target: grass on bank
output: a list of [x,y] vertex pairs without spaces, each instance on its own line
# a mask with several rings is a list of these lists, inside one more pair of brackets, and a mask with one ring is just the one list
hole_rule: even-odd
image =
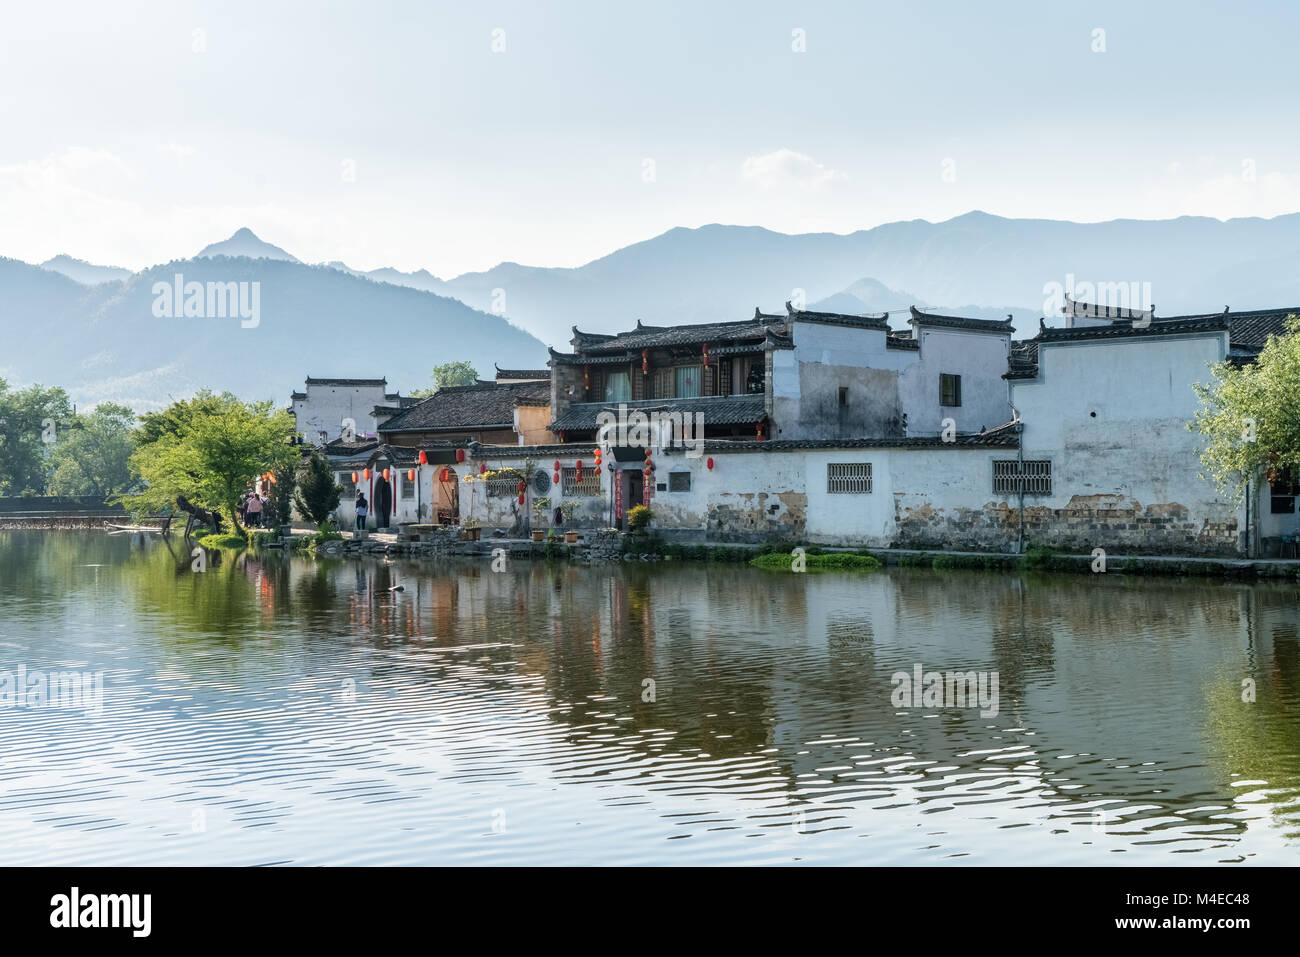
[[[806,571],[854,570],[858,571],[879,569],[882,563],[873,556],[854,553],[821,553],[803,555]],[[794,571],[795,555],[772,552],[751,559],[750,564],[759,568],[780,571]]]
[[203,536],[198,539],[199,544],[206,549],[241,549],[249,547],[249,540],[245,536],[232,532],[227,533],[214,533]]

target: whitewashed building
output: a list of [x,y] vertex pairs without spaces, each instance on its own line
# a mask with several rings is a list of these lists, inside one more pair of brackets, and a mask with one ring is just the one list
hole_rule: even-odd
[[410,401],[395,393],[388,393],[386,379],[315,378],[306,377],[304,391],[291,393],[290,411],[296,419],[296,430],[308,443],[320,445],[349,434],[355,438],[375,437],[380,419],[376,418],[376,407],[398,411]]

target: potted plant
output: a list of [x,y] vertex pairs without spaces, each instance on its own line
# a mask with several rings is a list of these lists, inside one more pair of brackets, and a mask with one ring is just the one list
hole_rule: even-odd
[[[533,500],[533,511],[537,514],[538,522],[541,523],[545,517],[550,506],[550,499],[547,497],[541,497]],[[546,529],[538,527],[531,530],[531,537],[534,542],[540,542],[544,540]]]
[[[566,500],[559,505],[566,526],[571,522],[578,508],[578,502],[571,500]],[[579,534],[577,530],[566,529],[564,534],[565,542],[569,544],[573,544],[578,542]]]
[[468,518],[462,525],[464,537],[468,541],[472,541],[476,542],[480,540],[481,529],[479,520],[474,518]]

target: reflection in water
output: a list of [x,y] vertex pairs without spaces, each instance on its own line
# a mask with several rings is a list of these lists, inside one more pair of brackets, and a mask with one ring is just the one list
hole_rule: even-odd
[[[1131,863],[1292,862],[1300,845],[1300,630],[1293,586],[899,570],[868,575],[777,575],[728,566],[582,567],[514,562],[500,574],[485,564],[358,561],[231,553],[197,574],[182,543],[97,534],[0,532],[0,668],[103,670],[103,711],[0,707],[0,863],[824,862]],[[920,664],[927,670],[999,672],[1000,713],[988,719],[973,709],[894,709],[890,676]],[[1254,679],[1254,703],[1243,702],[1243,679]]]

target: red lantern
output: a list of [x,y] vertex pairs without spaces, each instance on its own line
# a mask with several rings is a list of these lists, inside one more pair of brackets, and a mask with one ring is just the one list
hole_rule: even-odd
[[644,349],[642,351],[642,367],[643,375],[648,375],[648,350]]
[[487,466],[486,463],[480,463],[480,474],[485,474],[487,470]]
[[415,469],[409,469],[407,473],[407,477],[408,481],[415,482]]
[[522,495],[525,491],[526,485],[522,480],[517,483],[517,489],[518,493]]
[[428,464],[428,458],[426,450],[420,450],[418,458],[419,464],[422,466]]
[[441,469],[440,476],[440,480],[443,484],[450,480],[450,470],[445,467]]
[[466,453],[464,449],[456,449],[456,463],[463,463],[466,458]]
[[518,499],[518,504],[522,506],[525,502],[525,497],[523,494],[519,494]]
[[652,471],[654,467],[651,459],[647,458],[645,462],[644,466],[647,471]]
[[583,464],[582,460],[578,459],[576,463],[576,467],[579,471],[583,468]]
[[553,476],[553,484],[557,486],[560,484],[561,478],[559,472],[555,472]]
[[594,470],[594,475],[599,476],[602,471],[601,466],[597,465]]
[[648,445],[644,450],[644,457],[648,459],[652,453],[651,449]]
[[712,471],[714,467],[714,461],[712,457],[708,457],[706,461],[706,466],[709,471]]
[[602,453],[601,449],[597,446],[593,451],[593,456],[597,459],[601,458]]
[[358,474],[355,470],[351,474],[351,480],[354,485],[358,482]]
[[371,472],[368,468],[363,471],[363,476],[366,481],[369,481],[371,477]]

